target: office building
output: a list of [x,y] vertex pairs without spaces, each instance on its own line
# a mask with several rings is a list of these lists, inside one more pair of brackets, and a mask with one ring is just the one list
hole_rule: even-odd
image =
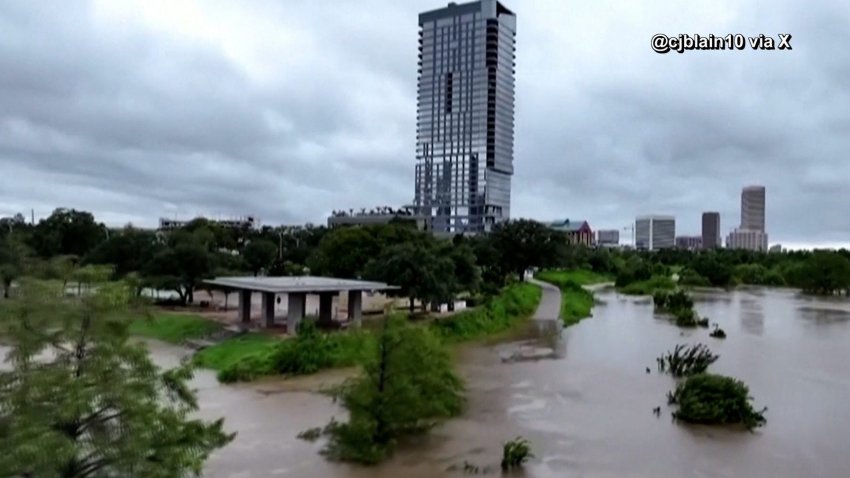
[[750,230],[735,228],[727,237],[726,244],[726,248],[731,249],[743,249],[757,251],[767,251],[768,247],[768,237],[766,233],[762,231]]
[[743,188],[741,196],[741,220],[740,227],[735,229],[727,236],[726,247],[734,249],[743,249],[759,251],[767,251],[768,245],[768,235],[765,228],[766,198],[765,186],[748,186]]
[[743,188],[741,195],[741,222],[740,229],[765,232],[765,208],[766,192],[764,186],[748,186]]
[[596,244],[600,246],[614,246],[619,245],[619,230],[614,229],[612,230],[598,230],[596,233]]
[[702,240],[702,236],[677,236],[675,240],[676,248],[681,249],[688,250],[692,250],[701,249],[703,244]]
[[586,220],[573,220],[565,219],[552,222],[548,224],[549,228],[559,232],[564,233],[568,244],[591,246],[593,242],[593,232]]
[[704,212],[702,215],[702,221],[701,240],[703,249],[712,249],[721,247],[720,213],[716,212]]
[[254,216],[246,216],[223,219],[215,219],[199,216],[191,220],[163,218],[159,218],[159,231],[170,231],[184,227],[193,221],[200,220],[205,220],[210,223],[224,228],[238,230],[246,230],[257,229],[261,226],[259,220]]
[[387,206],[382,207],[377,207],[369,210],[363,209],[356,211],[352,209],[347,211],[343,210],[333,211],[327,222],[328,228],[334,228],[348,226],[362,226],[379,225],[395,223],[400,224],[409,224],[416,227],[419,230],[426,230],[426,223],[425,218],[415,215],[408,209],[397,209]]
[[516,15],[497,0],[483,0],[464,4],[450,3],[447,7],[419,14],[419,64],[417,110],[417,134],[414,207],[416,214],[427,217],[434,232],[456,233],[489,231],[493,225],[509,218],[513,167],[514,105],[514,75]]
[[662,249],[675,247],[675,220],[674,216],[658,215],[637,217],[635,224],[635,248],[641,250],[648,250],[652,251]]

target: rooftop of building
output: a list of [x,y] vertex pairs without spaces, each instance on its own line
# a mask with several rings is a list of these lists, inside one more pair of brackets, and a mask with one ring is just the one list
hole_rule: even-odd
[[560,220],[556,220],[549,223],[548,224],[549,227],[560,231],[575,232],[585,227],[589,228],[589,223],[585,220],[577,220],[564,219]]
[[245,276],[241,277],[222,277],[203,281],[207,284],[232,289],[275,293],[279,294],[292,292],[305,293],[336,292],[341,291],[376,291],[397,289],[397,287],[380,282],[311,276],[273,277],[258,277]]
[[[424,22],[433,21],[442,18],[449,17],[482,11],[482,0],[458,4],[455,2],[450,2],[444,7],[420,13],[419,18],[420,25]],[[509,15],[515,15],[515,13],[506,7],[503,3],[496,1],[495,4],[496,15],[508,14]]]
[[655,220],[675,220],[675,216],[671,215],[670,215],[649,214],[651,215],[645,215],[639,216],[635,219],[640,220],[646,220],[650,219]]

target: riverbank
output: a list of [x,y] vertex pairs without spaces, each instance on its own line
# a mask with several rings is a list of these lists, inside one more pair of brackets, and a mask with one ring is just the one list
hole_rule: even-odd
[[594,294],[584,287],[611,282],[611,278],[605,275],[586,270],[549,270],[536,273],[536,278],[554,285],[561,290],[561,306],[560,317],[565,328],[574,325],[584,319],[592,316],[591,311],[594,304]]
[[617,291],[623,294],[630,295],[652,295],[655,291],[660,290],[669,291],[675,289],[676,283],[671,277],[665,276],[660,276],[656,275],[646,280],[633,282],[621,287],[617,287]]
[[[227,339],[200,350],[192,359],[196,365],[213,370],[222,382],[248,381],[267,376],[283,374],[288,375],[310,374],[320,370],[349,367],[356,364],[360,354],[374,337],[366,323],[364,328],[328,333],[317,332],[290,338],[259,331],[251,332]],[[447,316],[418,322],[418,326],[428,327],[447,345],[496,337],[510,333],[534,314],[541,299],[541,289],[532,283],[514,283],[504,288],[501,293],[478,307]],[[139,335],[172,343],[180,343],[194,339],[200,339],[221,329],[223,325],[192,315],[157,313],[150,319],[141,323],[134,323],[132,329]]]

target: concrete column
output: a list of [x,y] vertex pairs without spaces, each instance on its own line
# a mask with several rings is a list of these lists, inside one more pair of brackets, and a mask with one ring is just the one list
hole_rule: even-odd
[[288,297],[287,328],[287,333],[293,335],[297,334],[297,326],[304,317],[306,305],[306,293],[297,293],[289,292]]
[[362,310],[362,298],[363,292],[358,290],[354,291],[348,291],[348,321],[356,327],[361,326]]
[[319,308],[319,312],[318,323],[321,325],[329,324],[332,323],[332,310],[333,298],[336,293],[332,292],[323,292],[319,294],[320,301]]
[[248,290],[239,290],[239,318],[242,323],[250,323],[251,315],[251,301],[252,291]]
[[262,292],[262,312],[266,327],[274,327],[275,307],[275,294],[270,292]]

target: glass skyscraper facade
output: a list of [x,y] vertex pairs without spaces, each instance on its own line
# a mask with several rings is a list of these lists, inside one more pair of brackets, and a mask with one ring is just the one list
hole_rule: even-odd
[[414,206],[418,213],[428,217],[432,231],[454,233],[489,231],[493,225],[510,217],[511,178],[513,171],[514,91],[516,16],[497,0],[482,0],[463,4],[450,3],[447,7],[419,14],[419,59],[415,185]]

